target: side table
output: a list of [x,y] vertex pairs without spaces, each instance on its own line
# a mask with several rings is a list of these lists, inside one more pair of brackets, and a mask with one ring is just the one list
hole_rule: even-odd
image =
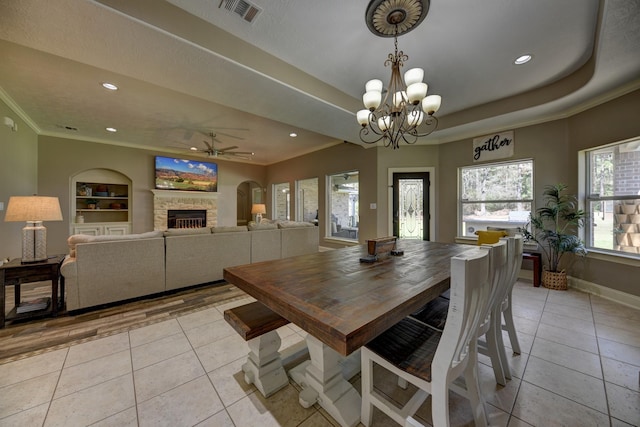
[[[7,263],[0,266],[0,328],[4,328],[6,320],[13,320],[22,319],[51,314],[53,316],[57,316],[60,302],[64,305],[64,281],[60,285],[60,298],[58,298],[58,291],[60,279],[60,266],[65,257],[65,254],[50,256],[47,260],[33,263],[22,263],[20,259],[15,259]],[[26,283],[37,282],[51,280],[52,291],[50,304],[46,309],[31,311],[23,313],[17,313],[17,309],[20,304],[21,295],[20,288],[21,284]],[[5,317],[6,297],[6,286],[14,286],[15,292],[15,306]]]
[[533,283],[534,287],[539,287],[541,283],[541,275],[542,269],[541,254],[533,252],[523,252],[523,260],[529,260],[533,261]]

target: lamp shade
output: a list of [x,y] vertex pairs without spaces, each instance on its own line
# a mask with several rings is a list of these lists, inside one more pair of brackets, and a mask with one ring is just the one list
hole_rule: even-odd
[[264,204],[254,204],[252,205],[251,214],[265,214],[266,212],[266,205]]
[[32,221],[62,221],[63,219],[59,202],[58,197],[38,196],[12,196],[9,200],[5,217],[5,222]]

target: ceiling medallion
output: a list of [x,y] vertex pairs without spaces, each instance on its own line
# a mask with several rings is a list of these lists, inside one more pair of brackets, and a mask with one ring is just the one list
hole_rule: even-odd
[[429,9],[430,0],[372,0],[369,4],[366,11],[365,20],[369,29],[376,35],[382,37],[395,37],[406,33],[413,29],[425,18]]
[[409,56],[398,50],[397,36],[405,33],[416,27],[425,17],[429,8],[429,0],[372,0],[367,9],[365,17],[368,28],[375,34],[382,37],[394,37],[395,51],[388,55],[385,66],[391,65],[392,73],[386,92],[381,80],[375,79],[368,81],[365,86],[366,91],[363,97],[364,109],[357,112],[357,120],[362,127],[360,131],[360,139],[364,142],[370,144],[382,142],[385,147],[399,148],[399,144],[403,141],[408,144],[414,144],[419,137],[427,136],[437,128],[438,120],[434,115],[440,107],[441,99],[439,95],[427,95],[428,84],[422,82],[425,71],[419,68],[410,69],[404,75],[404,81],[400,70]]

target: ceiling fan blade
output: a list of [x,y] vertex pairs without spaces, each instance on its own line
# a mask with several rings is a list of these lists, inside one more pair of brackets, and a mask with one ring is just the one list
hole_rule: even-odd
[[229,134],[227,133],[221,132],[217,132],[218,135],[222,135],[236,139],[240,140],[244,140],[246,138],[238,136]]
[[213,141],[215,139],[212,135],[212,142],[206,141],[208,140],[203,140],[208,150],[214,150]]
[[229,147],[216,149],[220,152],[223,152],[231,150],[238,148],[238,146],[231,146]]
[[255,153],[251,152],[246,152],[235,151],[231,152],[228,152],[224,154],[241,155],[251,155]]

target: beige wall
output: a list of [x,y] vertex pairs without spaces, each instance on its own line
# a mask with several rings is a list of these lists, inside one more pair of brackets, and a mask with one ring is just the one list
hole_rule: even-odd
[[377,161],[375,148],[365,149],[358,145],[342,142],[329,148],[303,156],[275,164],[267,167],[267,202],[271,201],[272,193],[271,184],[289,182],[291,191],[291,218],[295,218],[295,180],[318,177],[319,222],[321,245],[331,247],[343,247],[347,244],[324,239],[327,233],[326,202],[326,176],[337,173],[359,170],[360,206],[359,237],[360,243],[377,236],[377,215],[369,209],[370,204],[377,202]]
[[[535,208],[539,207],[537,201],[541,199],[543,190],[545,185],[561,182],[570,183],[573,172],[569,169],[570,159],[566,119],[517,129],[514,133],[514,156],[500,161],[506,161],[522,159],[534,159],[534,186]],[[487,162],[473,163],[473,156],[472,139],[468,139],[441,145],[440,150],[440,158],[438,180],[438,215],[439,241],[452,242],[458,234],[457,223],[458,168]],[[574,182],[569,191],[578,192]]]
[[[640,90],[632,93],[573,116],[567,120],[569,136],[570,166],[570,184],[575,188],[578,184],[578,151],[614,142],[640,137]],[[640,268],[637,261],[632,265],[598,258],[588,255],[586,259],[575,262],[569,272],[575,277],[610,288],[631,294],[640,296]]]
[[[38,194],[37,176],[38,144],[37,135],[12,111],[0,100],[0,202],[4,202],[4,210],[0,212],[0,259],[21,257],[22,234],[21,230],[26,224],[21,222],[3,222],[10,196],[27,196],[35,194],[50,195],[41,190]],[[18,127],[17,132],[12,131],[10,127],[4,125],[3,117],[8,117],[14,120]]]
[[[50,253],[67,251],[66,240],[69,233],[69,226],[74,214],[70,211],[70,187],[72,177],[82,171],[95,168],[103,168],[115,170],[129,177],[133,183],[130,202],[134,233],[144,232],[153,230],[153,195],[150,190],[154,188],[154,159],[156,154],[169,155],[164,153],[55,137],[40,136],[38,146],[38,190],[44,194],[56,196],[60,198],[64,221],[60,223],[48,223],[48,249]],[[265,182],[265,172],[264,167],[215,159],[214,162],[218,164],[218,226],[236,225],[237,217],[237,186],[246,180]],[[178,154],[174,157],[194,158]]]

